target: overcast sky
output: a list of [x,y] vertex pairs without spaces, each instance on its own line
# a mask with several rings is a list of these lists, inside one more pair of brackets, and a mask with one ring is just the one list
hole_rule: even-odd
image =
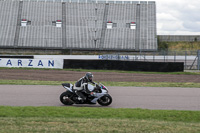
[[157,34],[160,35],[200,35],[200,0],[153,0],[156,1],[157,11]]

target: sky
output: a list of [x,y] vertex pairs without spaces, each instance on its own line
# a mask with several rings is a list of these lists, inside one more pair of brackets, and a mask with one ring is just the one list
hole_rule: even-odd
[[157,19],[157,34],[160,35],[200,35],[200,0],[153,0],[151,1],[156,1]]

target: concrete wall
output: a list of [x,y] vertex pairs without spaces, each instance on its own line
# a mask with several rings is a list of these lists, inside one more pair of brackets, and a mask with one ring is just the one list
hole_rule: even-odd
[[158,35],[159,40],[163,42],[163,41],[168,42],[179,42],[177,41],[191,42],[197,41],[198,43],[200,40],[200,35]]

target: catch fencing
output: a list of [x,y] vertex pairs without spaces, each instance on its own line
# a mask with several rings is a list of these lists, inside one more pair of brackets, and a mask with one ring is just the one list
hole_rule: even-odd
[[103,55],[101,58],[110,60],[128,60],[148,62],[184,62],[184,69],[187,70],[200,70],[200,50],[196,50],[198,51],[168,51],[150,52],[145,52],[141,51],[138,53],[124,53],[107,55]]
[[142,61],[159,62],[184,62],[184,69],[187,70],[199,70],[200,68],[200,50],[196,51],[164,51],[149,53],[140,52],[140,54],[135,56],[135,58],[133,58],[133,60],[138,61]]
[[182,52],[178,51],[162,51],[160,52],[154,52],[151,54],[142,53],[141,51],[140,55],[137,56],[134,60],[140,61],[144,61],[159,62],[184,62],[184,69],[187,70],[196,70],[198,69],[199,71],[198,63],[199,65],[198,60],[198,53],[200,52],[196,51],[180,51]]

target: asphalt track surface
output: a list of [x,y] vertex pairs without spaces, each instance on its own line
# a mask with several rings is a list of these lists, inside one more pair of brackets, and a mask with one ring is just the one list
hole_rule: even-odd
[[[107,108],[137,108],[150,109],[171,110],[200,110],[200,88],[186,88],[164,87],[165,88],[157,87],[109,87],[109,93],[113,98],[113,103]],[[0,106],[60,106],[67,107],[60,102],[59,97],[61,93],[66,90],[61,86],[36,85],[0,85]],[[94,105],[83,105],[72,105],[78,107],[103,107],[98,104]]]

